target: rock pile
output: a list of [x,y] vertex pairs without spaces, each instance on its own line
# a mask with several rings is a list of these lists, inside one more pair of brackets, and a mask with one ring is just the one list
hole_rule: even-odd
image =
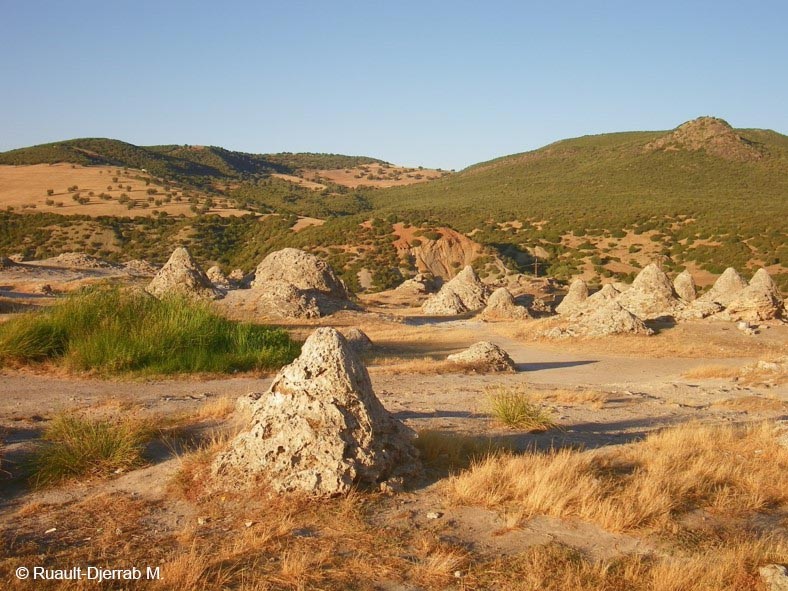
[[511,293],[504,287],[500,287],[491,294],[484,309],[481,314],[481,318],[486,321],[526,319],[531,317],[527,309],[523,306],[517,305]]
[[413,277],[406,280],[394,289],[397,291],[402,291],[412,293],[415,295],[425,295],[433,292],[435,288],[434,280],[425,274],[419,273]]
[[251,284],[252,293],[250,297],[256,298],[269,314],[276,316],[299,318],[314,318],[324,316],[338,310],[353,307],[348,290],[328,263],[311,254],[292,248],[286,248],[269,254],[258,266]]
[[590,313],[612,301],[616,300],[622,292],[613,284],[605,284],[601,289],[588,297],[581,305],[578,312],[580,314]]
[[574,314],[580,310],[582,305],[589,296],[589,292],[588,287],[585,281],[581,279],[573,281],[566,295],[559,305],[555,309],[556,313],[568,316]]
[[71,268],[94,269],[107,269],[116,268],[116,265],[111,264],[96,257],[82,253],[74,252],[65,252],[51,259],[47,262],[56,266]]
[[620,295],[616,300],[619,305],[641,319],[651,319],[666,315],[671,315],[677,312],[679,302],[669,278],[656,264],[652,263],[641,270],[628,290]]
[[594,309],[588,309],[587,313],[573,316],[571,322],[565,328],[555,327],[545,332],[544,336],[551,338],[591,337],[601,337],[613,335],[640,335],[649,336],[655,333],[645,325],[642,320],[618,304],[616,300],[611,300]]
[[331,496],[349,492],[353,486],[400,488],[406,478],[417,475],[420,470],[418,453],[412,444],[413,433],[388,413],[375,395],[366,369],[340,333],[333,328],[318,328],[305,342],[300,357],[281,370],[266,393],[253,403],[251,428],[234,439],[227,450],[218,457],[213,466],[215,476],[248,483],[261,476],[278,492],[301,491],[318,496]]
[[142,259],[134,259],[123,263],[123,267],[126,272],[134,276],[153,276],[158,272],[158,268],[147,261]]
[[748,285],[732,298],[727,305],[726,310],[731,319],[749,322],[756,322],[777,319],[782,316],[784,308],[783,301],[776,286],[766,270],[761,267],[755,274]]
[[176,294],[198,299],[216,299],[220,295],[199,265],[185,247],[178,247],[173,252],[166,264],[159,270],[145,290],[158,298]]
[[442,286],[439,292],[431,297],[423,304],[422,309],[425,314],[436,316],[449,316],[482,309],[485,305],[490,291],[481,281],[471,266],[466,266],[460,273]]
[[231,287],[228,279],[219,266],[212,266],[207,270],[206,274],[208,278],[213,284],[217,288],[227,290]]
[[515,365],[508,353],[498,346],[488,341],[481,341],[474,344],[466,350],[458,353],[447,356],[447,361],[460,365],[467,368],[479,371],[510,372],[515,370]]

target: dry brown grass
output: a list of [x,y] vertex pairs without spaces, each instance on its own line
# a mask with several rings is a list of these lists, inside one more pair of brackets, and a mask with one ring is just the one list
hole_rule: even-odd
[[691,424],[662,431],[637,444],[588,452],[563,449],[549,453],[528,453],[524,455],[490,459],[479,462],[466,472],[451,478],[448,484],[449,497],[456,503],[481,505],[492,508],[515,508],[525,516],[546,515],[563,518],[577,518],[595,523],[610,531],[633,530],[648,527],[664,527],[682,513],[698,508],[728,515],[759,511],[788,500],[788,450],[778,445],[773,425],[765,424],[743,428]]
[[751,412],[778,411],[788,411],[788,401],[779,399],[774,396],[741,396],[743,397],[732,398],[720,401],[713,404],[713,406],[734,410]]
[[582,388],[578,389],[556,388],[544,389],[546,388],[535,388],[524,385],[512,386],[518,389],[531,400],[535,402],[546,402],[565,405],[574,405],[578,404],[591,406],[596,409],[600,409],[613,398],[613,394],[594,389],[586,389]]
[[236,398],[231,396],[217,396],[200,405],[198,409],[193,413],[192,417],[197,421],[218,420],[225,419],[234,412],[236,403]]
[[740,368],[716,364],[702,365],[691,369],[683,374],[682,377],[688,379],[726,379],[738,377],[740,373]]
[[418,437],[414,442],[420,453],[423,463],[431,468],[448,473],[461,469],[467,469],[472,463],[507,451],[511,451],[511,447],[501,440],[496,439],[435,430],[426,429],[418,432]]
[[513,591],[691,591],[764,591],[757,570],[760,565],[788,560],[788,548],[785,543],[774,540],[752,538],[738,532],[727,540],[687,553],[679,552],[673,555],[627,555],[613,560],[593,561],[571,548],[557,543],[532,547],[516,557],[505,557],[473,565],[468,577],[468,588],[489,589],[505,589]]

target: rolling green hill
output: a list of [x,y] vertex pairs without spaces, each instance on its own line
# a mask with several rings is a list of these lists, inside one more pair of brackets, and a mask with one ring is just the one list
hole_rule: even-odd
[[362,164],[383,162],[370,157],[307,153],[251,154],[210,146],[165,145],[159,146],[138,146],[117,140],[101,138],[84,138],[39,145],[0,153],[0,164],[20,165],[47,164],[62,162],[85,165],[106,165],[145,169],[151,174],[195,185],[201,185],[214,180],[236,180],[274,173],[295,174],[304,169],[321,169],[352,167]]
[[[86,238],[74,248],[105,256],[138,256],[161,261],[186,234],[201,257],[248,270],[268,252],[287,245],[311,249],[328,258],[351,284],[360,268],[372,269],[377,288],[393,287],[413,264],[393,247],[392,223],[415,224],[422,233],[449,225],[497,253],[508,268],[566,279],[578,274],[629,280],[647,263],[656,259],[673,272],[687,265],[717,274],[730,265],[745,273],[766,265],[782,289],[788,292],[788,137],[769,130],[735,129],[720,119],[704,117],[686,123],[671,131],[614,133],[563,140],[533,151],[499,158],[429,182],[387,189],[349,188],[329,184],[317,191],[267,174],[273,172],[296,174],[305,169],[352,167],[378,161],[369,158],[319,154],[247,154],[218,148],[176,145],[141,147],[113,140],[73,140],[0,153],[0,165],[67,161],[82,164],[107,164],[147,169],[151,173],[210,188],[224,182],[223,196],[254,212],[280,214],[266,218],[221,218],[201,214],[195,218],[162,220],[74,219],[73,223],[116,235],[111,250]],[[38,257],[57,253],[65,247],[52,229],[64,216],[9,212],[0,217],[0,254],[16,252],[23,243],[25,251]],[[322,218],[326,223],[296,233],[290,229],[299,215]]]
[[[649,233],[663,255],[677,265],[691,260],[716,273],[729,264],[741,268],[758,264],[788,263],[788,137],[772,131],[748,129],[736,130],[720,119],[700,118],[669,132],[635,132],[598,135],[560,141],[540,149],[481,163],[433,182],[379,191],[369,195],[372,208],[378,215],[393,214],[406,218],[438,220],[464,232],[473,232],[476,240],[520,249],[538,243],[552,253],[552,272],[568,276],[577,271],[579,256],[568,247],[568,236],[616,241],[628,234]],[[517,220],[524,226],[501,228],[498,223]],[[601,274],[605,262],[595,264]]]

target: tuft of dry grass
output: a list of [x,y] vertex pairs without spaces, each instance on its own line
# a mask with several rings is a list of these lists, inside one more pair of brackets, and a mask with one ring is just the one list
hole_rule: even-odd
[[582,404],[591,406],[596,409],[600,409],[612,398],[611,394],[599,390],[589,389],[543,389],[531,388],[526,390],[526,386],[522,386],[522,391],[526,393],[531,400],[535,401],[548,402],[567,405]]
[[519,388],[507,388],[499,386],[487,388],[486,395],[490,414],[506,426],[513,429],[524,429],[532,432],[545,431],[555,427],[549,411],[540,405],[532,403],[529,394]]
[[463,572],[467,567],[469,559],[468,552],[463,549],[444,543],[428,537],[422,537],[416,541],[417,558],[413,568],[413,575],[416,581],[427,584],[438,585],[444,585],[450,580],[455,578],[455,572]]
[[740,368],[716,364],[704,365],[695,367],[682,374],[682,377],[688,379],[728,379],[738,377],[740,373]]
[[70,479],[80,477],[106,476],[136,467],[143,463],[143,449],[152,436],[150,428],[133,417],[113,421],[82,418],[63,414],[55,417],[43,433],[44,442],[31,459],[31,479],[35,486],[48,486]]
[[236,403],[236,398],[231,396],[219,396],[210,399],[199,407],[192,416],[196,421],[219,420],[224,419],[234,412]]
[[422,461],[428,466],[441,471],[450,472],[467,468],[475,461],[507,451],[511,451],[511,447],[495,439],[427,429],[418,432],[418,436],[414,443],[420,453]]
[[734,410],[752,412],[775,411],[788,411],[788,401],[779,399],[774,396],[743,396],[741,397],[731,398],[714,403],[713,406]]
[[515,508],[525,516],[546,515],[563,518],[573,517],[592,522],[610,531],[623,531],[649,527],[664,527],[681,514],[700,508],[727,515],[734,515],[761,510],[788,501],[788,450],[778,444],[774,424],[743,427],[690,424],[673,428],[651,435],[639,443],[587,452],[565,449],[544,453],[533,452],[479,461],[468,471],[452,477],[448,483],[449,496],[455,503],[480,505],[498,509]]

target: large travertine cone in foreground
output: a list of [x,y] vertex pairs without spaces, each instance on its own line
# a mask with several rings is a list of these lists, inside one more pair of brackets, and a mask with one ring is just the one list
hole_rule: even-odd
[[696,299],[696,286],[693,278],[689,271],[685,269],[674,279],[673,288],[677,296],[685,303],[690,303]]
[[741,290],[728,304],[726,310],[731,319],[741,321],[756,322],[781,318],[783,310],[783,301],[776,286],[766,270],[761,268],[755,274],[747,287]]
[[545,336],[552,337],[601,337],[611,335],[631,334],[636,335],[652,335],[653,331],[644,325],[642,320],[621,306],[615,301],[610,301],[598,308],[576,319],[564,330],[556,329],[547,332]]
[[265,288],[268,282],[277,280],[287,282],[302,290],[314,291],[336,299],[343,300],[349,299],[350,295],[346,287],[336,274],[329,264],[316,256],[294,248],[287,248],[268,254],[256,268],[254,281],[250,284],[252,288]]
[[166,264],[159,270],[145,290],[159,299],[169,295],[183,295],[191,298],[206,299],[217,299],[220,295],[199,265],[185,247],[178,247],[173,252]]
[[481,318],[486,321],[526,319],[531,317],[527,309],[523,306],[517,305],[511,293],[504,287],[500,287],[493,292],[488,299],[486,307],[481,314]]
[[438,316],[455,315],[482,309],[486,304],[489,293],[487,286],[483,284],[471,266],[466,266],[460,273],[442,286],[439,292],[431,297],[423,304],[422,309],[425,314]]
[[281,370],[266,393],[251,404],[252,428],[233,439],[228,450],[219,456],[213,466],[215,476],[250,482],[261,476],[278,492],[302,491],[319,497],[347,493],[355,485],[376,487],[386,483],[395,488],[406,478],[417,475],[421,469],[418,454],[412,443],[414,433],[388,413],[374,394],[367,370],[339,332],[332,328],[318,328],[305,342],[300,357]]
[[207,270],[206,275],[216,288],[222,289],[226,290],[230,288],[229,280],[219,266],[212,266]]
[[740,291],[747,287],[747,283],[735,269],[731,268],[727,268],[718,278],[710,290],[695,300],[702,303],[715,303],[725,307],[738,295]]
[[481,341],[472,345],[467,350],[447,356],[447,361],[481,371],[514,371],[515,365],[508,353],[498,346],[488,341]]
[[620,306],[641,319],[649,319],[675,313],[679,303],[670,281],[666,274],[655,264],[651,263],[642,269],[635,279],[630,289],[620,295],[616,300]]
[[563,315],[571,315],[579,311],[581,306],[589,296],[589,292],[588,287],[585,281],[581,279],[573,281],[566,295],[559,305],[555,309],[556,313]]

